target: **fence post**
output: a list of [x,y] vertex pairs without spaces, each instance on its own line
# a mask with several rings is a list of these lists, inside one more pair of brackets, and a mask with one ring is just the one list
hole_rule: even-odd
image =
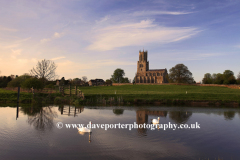
[[19,99],[20,91],[20,87],[18,87],[18,92],[17,99],[17,103],[19,103]]
[[69,86],[70,94],[71,97],[71,83]]

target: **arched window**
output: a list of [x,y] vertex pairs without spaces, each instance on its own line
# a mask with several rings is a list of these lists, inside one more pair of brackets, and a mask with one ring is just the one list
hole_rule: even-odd
[[160,73],[157,73],[157,76],[160,76]]
[[153,76],[156,76],[156,73],[153,73]]

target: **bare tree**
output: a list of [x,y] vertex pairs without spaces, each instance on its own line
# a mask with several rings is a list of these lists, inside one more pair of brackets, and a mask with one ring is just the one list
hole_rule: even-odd
[[87,77],[85,76],[83,76],[82,79],[84,82],[87,82]]
[[55,63],[53,61],[44,59],[45,60],[39,61],[38,62],[36,66],[37,67],[30,70],[30,74],[35,77],[44,79],[49,80],[55,79],[56,77],[55,71],[57,67]]

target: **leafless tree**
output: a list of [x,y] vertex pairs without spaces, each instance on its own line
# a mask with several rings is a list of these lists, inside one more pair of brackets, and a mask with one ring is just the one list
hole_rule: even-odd
[[44,79],[49,80],[55,79],[57,75],[56,75],[55,71],[57,67],[55,63],[53,61],[44,59],[45,60],[39,61],[38,62],[36,66],[37,67],[30,70],[30,74],[35,77]]
[[83,76],[82,79],[84,82],[87,82],[87,77],[85,76]]

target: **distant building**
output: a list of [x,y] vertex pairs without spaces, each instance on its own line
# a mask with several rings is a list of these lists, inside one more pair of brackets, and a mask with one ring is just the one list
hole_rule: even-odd
[[80,79],[76,80],[74,80],[72,81],[72,85],[84,85],[86,83]]
[[59,86],[60,82],[60,80],[56,80],[56,85]]
[[150,70],[149,67],[149,61],[147,60],[148,52],[143,50],[142,53],[140,50],[139,53],[139,60],[137,64],[137,73],[135,77],[135,83],[168,83],[167,78],[168,73],[166,68],[164,69],[154,69]]
[[90,80],[89,80],[88,84],[90,85],[88,86],[93,86],[104,85],[105,83],[106,82],[102,79],[93,79],[95,80],[92,79]]

